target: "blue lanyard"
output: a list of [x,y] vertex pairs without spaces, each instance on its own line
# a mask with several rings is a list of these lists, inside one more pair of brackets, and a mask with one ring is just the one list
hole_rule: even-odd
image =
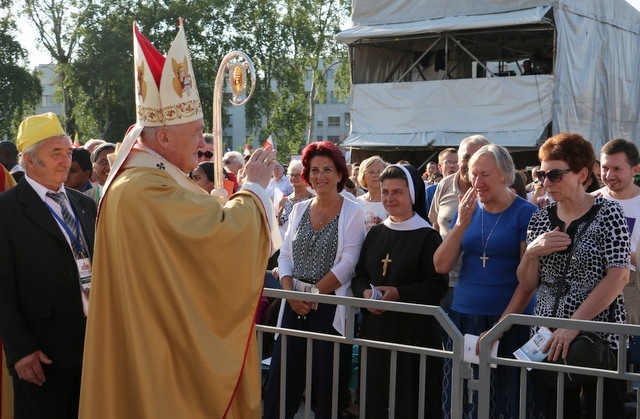
[[72,210],[74,221],[75,226],[78,233],[78,237],[72,232],[65,221],[45,202],[45,204],[50,212],[55,218],[63,228],[72,242],[72,246],[75,252],[79,254],[80,256],[84,256],[84,248],[81,242],[80,235],[80,226],[77,218]]

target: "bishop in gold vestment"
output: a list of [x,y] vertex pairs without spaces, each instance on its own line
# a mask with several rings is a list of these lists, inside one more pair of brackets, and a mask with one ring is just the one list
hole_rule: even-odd
[[127,169],[115,179],[101,205],[94,256],[94,275],[88,320],[81,402],[81,418],[223,418],[259,418],[261,397],[259,364],[253,321],[261,294],[270,244],[264,209],[253,193],[240,190],[223,208],[212,196],[182,186],[164,170],[153,167],[136,167]]
[[224,206],[189,179],[187,173],[197,167],[197,150],[204,148],[202,110],[194,79],[190,96],[181,97],[172,89],[171,59],[185,57],[188,74],[193,74],[182,23],[180,30],[165,59],[134,27],[134,62],[142,72],[135,80],[146,82],[146,95],[136,95],[138,122],[128,133],[114,159],[99,208],[81,387],[80,418],[92,419],[260,418],[261,397],[259,361],[254,329],[254,318],[261,295],[268,257],[280,243],[272,208],[265,189],[275,165],[275,152],[269,148],[256,150],[245,168],[247,183]]

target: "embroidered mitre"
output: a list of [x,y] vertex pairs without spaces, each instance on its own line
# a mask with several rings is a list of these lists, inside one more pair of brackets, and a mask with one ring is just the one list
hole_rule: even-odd
[[152,126],[175,125],[191,122],[203,118],[203,113],[181,18],[179,20],[179,30],[166,56],[162,55],[139,31],[134,21],[133,25],[135,89],[137,124],[141,126]]

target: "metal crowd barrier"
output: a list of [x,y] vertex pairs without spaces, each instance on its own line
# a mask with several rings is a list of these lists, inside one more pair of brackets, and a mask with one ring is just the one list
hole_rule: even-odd
[[[480,342],[479,378],[474,378],[471,365],[463,361],[463,336],[440,307],[414,304],[371,300],[351,297],[342,297],[331,295],[321,295],[265,288],[263,295],[270,298],[287,298],[346,306],[346,337],[263,325],[256,326],[261,354],[264,333],[282,334],[281,357],[280,418],[284,418],[284,409],[286,378],[286,340],[288,336],[307,338],[307,354],[305,400],[311,401],[311,377],[312,343],[314,339],[334,342],[334,360],[338,360],[339,344],[359,345],[361,349],[359,393],[360,399],[360,418],[366,418],[365,404],[366,392],[366,356],[368,347],[391,350],[389,402],[390,418],[394,418],[396,359],[398,352],[420,354],[420,394],[424,393],[426,386],[426,356],[452,359],[451,390],[451,419],[463,418],[463,391],[465,380],[469,390],[478,392],[478,418],[488,418],[490,410],[490,378],[491,364],[521,368],[519,411],[519,418],[526,418],[527,368],[554,371],[558,372],[557,418],[563,418],[563,408],[564,372],[597,376],[597,418],[601,418],[604,377],[635,381],[640,381],[640,374],[627,371],[627,351],[618,351],[617,370],[602,370],[546,363],[530,362],[490,356],[490,343],[513,325],[558,327],[588,331],[616,333],[623,342],[629,336],[640,335],[640,326],[520,315],[509,315],[493,327]],[[435,318],[445,333],[453,342],[452,350],[428,348],[361,339],[355,336],[355,317],[360,308],[369,308],[431,316]],[[332,406],[332,418],[340,418],[342,413],[337,410],[339,395],[335,394]],[[334,361],[333,370],[333,386],[337,388],[338,366]],[[311,403],[305,403],[304,418],[311,418]],[[419,402],[419,411],[422,416],[425,408],[422,397]],[[635,402],[640,406],[640,391]],[[640,419],[640,410],[635,417]]]
[[[490,351],[490,343],[514,325],[539,326],[545,326],[549,328],[563,328],[576,330],[617,334],[621,343],[621,349],[626,349],[622,342],[627,342],[627,337],[640,335],[640,325],[632,325],[593,321],[552,318],[515,314],[507,316],[492,328],[480,342],[480,356],[478,380],[469,379],[469,387],[478,391],[478,417],[489,417],[490,407],[490,365],[495,364],[516,367],[520,368],[520,385],[519,418],[525,418],[526,406],[527,368],[538,370],[557,371],[556,417],[562,419],[563,415],[564,372],[593,376],[597,377],[596,408],[596,418],[601,419],[603,415],[603,403],[604,377],[632,381],[640,381],[640,374],[627,371],[628,362],[627,350],[617,350],[617,371],[606,370],[540,362],[531,362],[491,356]],[[636,395],[636,406],[640,405],[640,391]],[[636,409],[636,419],[640,419],[640,409]]]
[[[420,354],[421,364],[420,393],[424,393],[426,386],[425,370],[426,366],[426,356],[452,359],[452,380],[451,384],[452,418],[462,418],[462,391],[464,379],[470,378],[471,370],[469,364],[455,361],[462,359],[463,347],[463,336],[440,307],[405,303],[379,301],[350,297],[342,297],[331,295],[321,295],[265,288],[263,295],[272,298],[287,298],[346,306],[346,336],[330,335],[262,325],[256,325],[261,353],[262,351],[262,333],[280,333],[285,340],[289,336],[307,338],[307,354],[305,400],[311,401],[311,347],[313,338],[334,342],[334,359],[338,359],[337,355],[339,344],[359,345],[361,349],[360,382],[359,390],[360,402],[360,418],[366,417],[365,405],[366,391],[366,348],[390,349],[391,353],[390,407],[390,418],[393,418],[395,394],[395,360],[398,352]],[[444,331],[453,341],[452,351],[368,340],[355,337],[355,316],[361,307],[432,316],[436,319]],[[286,341],[283,339],[280,391],[280,417],[284,419],[284,411],[286,355]],[[332,418],[339,418],[342,413],[337,411],[337,399],[340,395],[335,395],[332,408]],[[338,365],[333,365],[334,388],[337,388],[337,377]],[[305,418],[311,418],[310,403],[305,403]],[[423,399],[420,399],[419,412],[423,413],[425,408]]]

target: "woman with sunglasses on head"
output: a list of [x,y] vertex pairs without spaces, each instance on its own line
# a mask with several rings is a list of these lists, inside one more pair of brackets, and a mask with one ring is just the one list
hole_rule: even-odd
[[[531,314],[535,303],[534,292],[525,290],[518,282],[516,271],[525,247],[526,230],[530,218],[536,209],[534,205],[516,195],[509,187],[513,182],[515,171],[514,164],[508,151],[502,147],[492,144],[481,147],[468,161],[468,176],[471,186],[461,199],[448,234],[433,256],[436,272],[448,273],[462,253],[462,263],[454,293],[449,317],[462,333],[482,337],[498,321],[509,314]],[[499,366],[491,372],[491,418],[518,418],[519,382],[520,370],[504,366]],[[513,352],[529,340],[529,327],[516,325],[510,328],[500,339],[498,357],[514,358]],[[445,360],[446,385],[443,393],[444,417],[450,417],[451,361]],[[468,418],[477,418],[477,395],[473,395],[473,400],[465,400],[464,415]],[[536,417],[534,398],[528,397],[527,419]],[[449,351],[453,347],[450,338],[446,344]]]
[[[348,176],[348,171],[342,151],[334,144],[328,141],[307,144],[302,153],[302,177],[315,191],[316,196],[293,206],[278,260],[280,281],[283,289],[318,294],[351,295],[351,282],[365,235],[364,214],[358,204],[340,195]],[[307,339],[288,335],[286,342],[286,375],[285,404],[280,406],[280,377],[282,360],[281,355],[282,335],[274,343],[268,383],[264,395],[264,418],[278,418],[282,407],[287,419],[293,418],[299,407],[306,383]],[[351,366],[351,345],[340,344],[338,358],[334,360],[334,343],[329,341],[312,340],[311,378],[313,399],[316,404],[316,418],[332,418],[332,398],[343,393],[347,388]],[[278,327],[335,335],[345,335],[346,307],[300,300],[288,299],[282,303]],[[333,362],[339,363],[338,386],[333,385]],[[338,399],[338,412],[342,412],[344,400]]]
[[[630,263],[630,235],[623,211],[618,203],[588,194],[583,186],[589,181],[595,157],[592,145],[578,134],[561,133],[548,139],[539,150],[541,168],[535,173],[554,203],[536,211],[531,218],[527,232],[527,246],[518,270],[518,281],[529,291],[537,290],[537,303],[533,314],[540,317],[555,317],[625,323],[627,318],[621,291],[628,282]],[[624,418],[625,381],[604,378],[604,418]],[[550,361],[566,358],[571,344],[580,331],[569,329],[556,329],[543,349]],[[580,410],[580,388],[564,388],[564,418],[578,417]],[[547,417],[555,417],[556,390],[543,384],[536,387],[544,395]],[[596,383],[582,387],[589,417],[595,417]],[[615,352],[620,346],[627,347],[615,334],[600,334]]]
[[387,218],[387,214],[381,201],[381,194],[379,177],[387,164],[381,157],[376,155],[368,158],[361,162],[359,167],[358,180],[359,185],[368,190],[365,194],[356,198],[365,212],[365,220],[367,233],[372,226],[380,223]]

